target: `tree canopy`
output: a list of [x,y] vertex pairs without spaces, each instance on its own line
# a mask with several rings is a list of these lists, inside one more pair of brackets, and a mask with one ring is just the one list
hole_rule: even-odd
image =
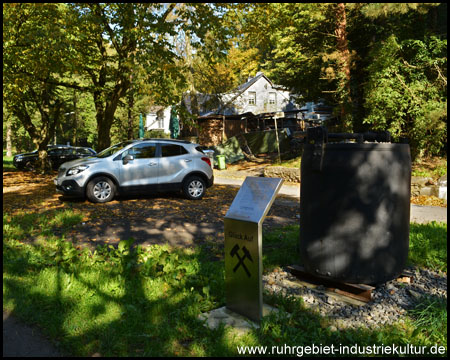
[[336,106],[336,115],[341,119],[336,129],[341,131],[390,130],[397,141],[400,137],[409,137],[413,157],[440,153],[446,144],[447,110],[446,88],[447,84],[447,27],[447,4],[421,3],[410,4],[346,3],[273,3],[253,4],[241,7],[239,49],[248,51],[254,48],[253,57],[259,65],[274,82],[285,86],[298,95],[300,102],[324,100]]
[[3,59],[4,107],[9,115],[3,118],[16,131],[26,135],[41,150],[44,162],[46,145],[55,138],[55,132],[65,140],[90,142],[98,150],[108,147],[113,141],[136,137],[137,114],[147,112],[152,105],[177,105],[187,90],[194,98],[198,92],[216,94],[227,92],[262,70],[275,83],[284,86],[296,95],[299,103],[323,100],[335,106],[338,121],[335,131],[390,130],[395,139],[408,136],[414,157],[438,154],[446,145],[447,111],[447,4],[430,3],[233,3],[219,4],[199,3],[185,4],[115,3],[23,4],[5,3],[3,7]]

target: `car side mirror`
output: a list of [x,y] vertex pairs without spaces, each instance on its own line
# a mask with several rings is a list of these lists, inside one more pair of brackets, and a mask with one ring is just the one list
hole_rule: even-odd
[[121,160],[123,160],[123,164],[125,165],[130,161],[134,160],[134,157],[131,155],[127,155]]

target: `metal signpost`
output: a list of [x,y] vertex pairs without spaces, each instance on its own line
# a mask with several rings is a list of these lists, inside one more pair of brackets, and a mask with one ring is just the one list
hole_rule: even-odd
[[262,224],[284,180],[277,178],[247,177],[239,190],[224,219],[225,243],[225,271],[226,293],[226,308],[257,322],[261,321],[263,308],[262,295]]

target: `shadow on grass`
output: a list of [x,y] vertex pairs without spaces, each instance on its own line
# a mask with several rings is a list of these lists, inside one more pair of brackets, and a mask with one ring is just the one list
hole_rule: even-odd
[[153,271],[139,271],[138,252],[125,250],[116,259],[117,250],[110,250],[115,254],[98,261],[97,265],[88,266],[78,261],[59,261],[59,256],[65,256],[63,247],[59,246],[57,255],[53,258],[47,254],[39,258],[35,251],[25,253],[10,245],[4,245],[5,260],[4,265],[4,300],[17,316],[28,323],[37,324],[69,353],[80,356],[99,354],[103,356],[152,356],[177,355],[201,354],[212,355],[231,354],[227,342],[222,340],[225,335],[223,329],[211,331],[205,328],[197,318],[199,313],[223,301],[222,297],[214,302],[205,287],[209,285],[212,293],[220,293],[224,283],[219,278],[211,279],[211,268],[199,260],[200,253],[185,256],[184,262],[200,264],[197,269],[175,281],[172,278],[184,272],[164,270],[159,267],[169,267],[170,262],[156,265]]
[[[283,311],[263,319],[260,329],[239,340],[233,340],[225,329],[209,330],[198,319],[199,314],[224,305],[224,276],[223,261],[210,262],[211,252],[204,246],[194,250],[171,250],[167,247],[155,246],[145,249],[139,248],[131,249],[132,239],[120,242],[117,247],[99,247],[95,252],[74,249],[71,244],[60,239],[41,243],[22,244],[15,240],[6,239],[3,244],[4,296],[4,305],[25,322],[37,325],[69,354],[79,356],[229,356],[238,355],[237,346],[263,345],[274,351],[281,351],[284,344],[291,346],[329,345],[333,344],[370,346],[376,344],[429,344],[421,331],[416,334],[400,326],[392,326],[379,331],[367,329],[332,331],[326,318],[305,309],[300,300],[278,295],[265,295],[265,301],[278,306]],[[61,226],[68,225],[77,220],[76,215],[63,217]],[[275,233],[268,245],[275,244],[282,233]],[[276,264],[277,260],[268,254],[268,265]],[[296,246],[293,242],[287,245],[286,252]],[[291,229],[295,235],[297,229]]]
[[[81,356],[97,355],[108,356],[228,356],[237,355],[236,344],[247,346],[254,345],[277,346],[285,344],[293,346],[340,343],[345,344],[380,344],[388,340],[403,344],[411,338],[400,327],[383,333],[372,331],[331,331],[322,317],[304,310],[294,302],[287,301],[281,297],[273,301],[292,315],[288,318],[285,312],[264,320],[260,330],[254,332],[242,341],[232,341],[223,327],[216,330],[206,329],[196,317],[201,313],[224,305],[224,278],[222,261],[212,261],[214,248],[202,246],[194,250],[166,250],[162,247],[150,247],[147,253],[140,252],[139,248],[131,250],[132,241],[116,244],[115,248],[99,248],[95,251],[77,250],[69,243],[51,236],[55,228],[63,229],[60,237],[65,237],[67,230],[81,221],[79,215],[67,213],[56,221],[52,211],[12,218],[9,226],[17,229],[19,234],[4,230],[3,255],[3,279],[4,305],[25,322],[38,325],[70,354]],[[32,234],[35,224],[47,223],[42,232],[44,241],[26,244],[19,243]],[[270,254],[265,262],[273,267],[280,262],[277,254]],[[119,201],[122,207],[118,216],[129,216],[127,201]],[[266,244],[278,250],[280,233]],[[289,255],[296,245],[294,240],[283,251]],[[117,237],[126,239],[129,223]],[[150,196],[153,204],[159,200]],[[97,209],[110,208],[98,205]],[[172,201],[163,197],[164,202]]]
[[[9,218],[4,232],[3,255],[3,271],[4,307],[26,323],[37,325],[67,353],[80,356],[96,355],[109,356],[137,356],[212,355],[233,354],[234,350],[227,341],[224,329],[207,330],[197,318],[200,313],[224,305],[223,263],[209,261],[211,254],[207,248],[200,248],[195,251],[170,250],[163,247],[152,247],[149,251],[141,248],[130,249],[134,239],[119,243],[117,247],[99,247],[94,253],[84,249],[75,249],[71,243],[50,236],[52,224],[58,222],[59,229],[68,229],[80,220],[80,215],[68,213],[61,215],[55,220],[52,210],[36,214],[28,214]],[[29,241],[35,225],[44,223],[48,224],[40,232],[46,235],[39,241]]]

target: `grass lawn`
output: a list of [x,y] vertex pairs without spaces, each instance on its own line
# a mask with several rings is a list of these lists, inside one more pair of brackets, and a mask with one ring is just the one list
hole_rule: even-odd
[[15,156],[6,156],[6,150],[3,150],[3,169],[14,170],[15,170],[15,168],[13,164],[13,157]]
[[[268,346],[283,344],[298,345],[322,344],[365,345],[382,344],[447,345],[446,327],[440,319],[446,319],[446,304],[424,300],[404,325],[387,326],[379,330],[362,329],[331,332],[326,319],[306,309],[300,300],[280,297],[276,298],[265,297],[265,301],[277,305],[282,311],[263,320],[261,328],[241,338],[232,338],[226,329],[207,330],[197,318],[199,314],[224,305],[224,261],[211,261],[211,252],[205,248],[183,250],[156,245],[146,248],[130,249],[130,241],[122,240],[117,249],[111,246],[99,248],[93,252],[86,249],[76,248],[62,237],[52,236],[52,225],[68,230],[71,225],[81,221],[82,216],[66,209],[44,217],[23,214],[14,216],[3,215],[3,306],[28,323],[38,325],[54,341],[71,354],[81,356],[99,353],[103,356],[237,356],[237,346],[263,345]],[[446,224],[427,225],[412,225],[410,263],[447,272]],[[296,262],[296,250],[299,226],[290,226],[265,235],[264,242],[267,247],[263,259],[265,271]],[[31,244],[23,241],[39,228],[36,242]]]
[[[199,314],[225,305],[224,262],[210,247],[204,246],[186,249],[155,245],[148,247],[129,248],[133,239],[122,239],[117,247],[106,245],[93,251],[76,246],[65,240],[73,226],[82,222],[86,215],[78,209],[67,207],[47,207],[45,197],[36,198],[33,210],[29,207],[13,207],[11,211],[4,207],[3,216],[3,307],[28,324],[35,325],[56,344],[69,354],[76,356],[90,356],[94,354],[104,356],[238,356],[237,346],[306,346],[314,344],[330,345],[335,344],[369,346],[387,344],[425,346],[442,345],[447,347],[447,302],[429,298],[422,299],[407,317],[405,323],[388,326],[375,330],[363,326],[357,330],[331,331],[328,320],[305,307],[301,300],[290,297],[264,295],[264,301],[277,306],[281,311],[264,319],[260,328],[240,338],[233,337],[225,327],[209,331],[198,318]],[[411,224],[409,264],[447,273],[447,224],[432,223],[427,225]],[[264,271],[296,263],[299,225],[292,225],[264,234]],[[39,205],[46,211],[38,211]]]

